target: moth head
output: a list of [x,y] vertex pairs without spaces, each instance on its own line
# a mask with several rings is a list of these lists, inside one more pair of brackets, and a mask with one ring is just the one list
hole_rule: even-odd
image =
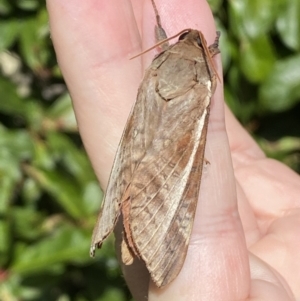
[[203,35],[200,31],[196,30],[188,30],[179,36],[179,41],[185,41],[193,44],[194,46],[202,48],[206,47],[206,41]]
[[208,50],[206,41],[203,34],[200,31],[191,29],[185,29],[175,35],[161,41],[152,47],[129,59],[131,59],[135,58],[155,48],[160,45],[165,43],[170,40],[178,36],[179,36],[179,41],[184,41],[184,42],[192,44],[197,47],[204,49],[208,54]]
[[188,32],[185,32],[179,36],[179,40],[184,40],[190,32],[191,31],[186,31]]

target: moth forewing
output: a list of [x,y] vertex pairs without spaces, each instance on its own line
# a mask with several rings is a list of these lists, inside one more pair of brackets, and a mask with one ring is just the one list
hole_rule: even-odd
[[[137,101],[131,111],[125,127],[116,153],[107,188],[96,224],[93,231],[90,253],[93,258],[96,247],[100,248],[103,242],[113,230],[121,213],[121,208],[122,202],[126,196],[126,192],[130,182],[135,165],[143,156],[146,149],[146,145],[143,146],[140,142],[135,139],[136,133],[139,128],[132,125],[143,122],[143,120],[145,111],[143,106],[144,104]],[[132,152],[132,150],[137,149],[137,143],[138,145],[138,151]]]
[[128,119],[115,159],[103,205],[93,234],[91,250],[92,255],[97,246],[99,247],[113,229],[121,213],[123,218],[122,260],[126,264],[131,264],[135,256],[141,258],[145,263],[153,281],[160,287],[170,283],[180,272],[185,259],[194,219],[199,192],[208,122],[210,101],[216,87],[216,73],[210,57],[218,53],[218,34],[215,43],[208,47],[202,33],[196,30],[187,30],[180,37],[178,42],[170,46],[154,59],[147,71],[139,88],[137,99]]

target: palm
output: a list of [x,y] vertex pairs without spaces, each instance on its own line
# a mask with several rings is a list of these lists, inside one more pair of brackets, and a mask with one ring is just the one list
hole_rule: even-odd
[[[232,154],[235,167],[235,174],[237,181],[237,186],[239,210],[244,230],[248,248],[250,252],[250,258],[254,255],[259,258],[253,257],[253,261],[254,267],[251,266],[251,279],[264,279],[273,283],[273,291],[274,295],[267,295],[268,291],[266,290],[265,300],[290,300],[284,293],[284,286],[289,286],[298,301],[300,293],[299,280],[300,273],[299,250],[299,209],[299,194],[300,196],[299,176],[282,164],[277,161],[266,158],[260,153],[256,144],[251,142],[249,145],[240,141],[240,147],[238,152]],[[260,268],[259,273],[255,270]]]
[[[210,163],[204,170],[194,228],[185,265],[177,278],[166,289],[158,289],[150,285],[149,300],[249,300],[253,299],[266,300],[292,300],[300,298],[300,288],[298,284],[300,277],[300,248],[297,234],[300,224],[299,202],[300,188],[300,178],[280,163],[265,158],[259,148],[225,108],[226,126],[224,122],[224,112],[221,84],[219,84],[212,103],[206,151],[205,155]],[[154,16],[150,1],[132,0],[134,16],[128,1],[112,0],[108,2],[103,0],[70,1],[48,0],[52,36],[61,67],[72,96],[81,134],[95,170],[102,185],[106,186],[115,151],[124,125],[134,99],[145,66],[149,65],[154,52],[148,53],[138,59],[129,62],[129,57],[154,44],[153,29]],[[175,1],[164,11],[160,5],[162,1],[157,1],[158,8],[161,12],[161,18],[167,32],[172,34],[189,27],[201,28],[209,44],[215,39],[215,28],[206,2],[198,0]],[[136,281],[147,281],[131,269],[126,271],[126,278],[136,299],[141,299],[145,293],[141,288],[146,287]],[[143,46],[139,38],[138,31],[143,33]],[[181,22],[175,19],[176,14],[182,16]]]

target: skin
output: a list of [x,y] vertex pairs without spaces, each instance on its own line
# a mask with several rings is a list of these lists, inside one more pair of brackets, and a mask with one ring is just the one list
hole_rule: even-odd
[[[224,105],[222,84],[218,81],[218,87],[212,101],[205,157],[211,163],[205,165],[194,226],[186,261],[178,277],[167,287],[160,289],[150,282],[148,300],[229,300],[258,300],[277,301],[300,300],[300,244],[299,240],[300,218],[300,177],[280,162],[266,158],[262,151]],[[60,66],[72,97],[81,135],[94,168],[102,187],[106,187],[115,152],[145,68],[151,63],[155,50],[133,60],[128,58],[155,44],[153,30],[155,18],[150,1],[130,0],[74,0],[70,1],[48,0],[47,4],[50,18],[51,33]],[[164,28],[169,36],[187,28],[200,28],[210,45],[214,41],[216,29],[207,2],[199,0],[174,1],[156,0]],[[146,300],[147,274],[136,272],[136,266],[124,271],[126,280],[136,300]],[[221,79],[220,54],[214,58]]]

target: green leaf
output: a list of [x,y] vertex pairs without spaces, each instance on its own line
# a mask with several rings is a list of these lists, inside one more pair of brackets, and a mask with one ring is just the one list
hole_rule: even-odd
[[34,152],[34,157],[32,161],[32,165],[36,166],[39,168],[47,170],[54,170],[56,166],[56,158],[49,148],[45,140],[40,138],[39,136],[33,138],[34,146],[35,154]]
[[28,122],[30,126],[35,129],[40,129],[41,127],[43,115],[43,108],[37,100],[28,98],[21,98],[17,91],[16,85],[6,79],[0,77],[0,95],[2,95],[2,98],[0,102],[0,111],[8,115],[15,115],[15,118],[21,119],[24,122]]
[[101,201],[103,198],[103,193],[101,189],[100,188],[98,181],[90,181],[84,188],[83,197],[82,201],[86,212],[91,215],[92,214],[96,212],[98,213],[100,208]]
[[63,164],[66,169],[75,177],[79,179],[83,183],[87,183],[95,180],[95,175],[91,167],[91,165],[83,149],[74,144],[66,135],[61,134],[57,132],[48,132],[47,137],[47,142],[52,155],[55,155],[57,161]]
[[269,74],[276,60],[276,56],[271,43],[268,36],[264,35],[251,39],[244,39],[241,46],[240,57],[241,68],[243,72],[250,82],[256,83],[264,81]]
[[264,108],[267,108],[272,111],[281,111],[286,110],[290,108],[299,102],[300,94],[300,55],[296,55],[287,59],[279,61],[275,64],[273,69],[268,78],[261,87],[260,92],[260,102]]
[[[0,43],[0,52],[4,51],[7,48],[11,47],[11,46],[16,40],[19,34],[20,26],[20,25],[19,21],[15,19],[11,19],[11,20],[0,21],[0,38],[1,36]],[[1,7],[0,10],[1,12]]]
[[12,207],[11,209],[12,211],[11,216],[13,219],[14,227],[14,231],[18,239],[27,240],[31,240],[36,239],[44,233],[46,229],[42,229],[42,224],[44,221],[44,216],[34,208],[26,207],[25,208],[19,207]]
[[19,96],[16,90],[16,86],[13,83],[6,79],[4,79],[0,77],[0,93],[1,97],[0,106],[0,111],[7,114],[19,114],[23,116],[24,115],[24,111],[26,111],[26,102],[23,101]]
[[12,8],[12,6],[9,0],[0,0],[0,14],[5,15],[9,14],[11,12]]
[[42,192],[36,181],[30,178],[25,178],[24,181],[22,189],[22,196],[27,203],[30,204],[35,203],[41,196]]
[[9,255],[10,257],[9,251],[11,247],[11,234],[9,230],[9,226],[8,221],[2,220],[0,220],[0,266],[2,266],[6,265],[8,258],[9,260]]
[[51,272],[53,266],[57,267],[66,262],[73,263],[77,263],[89,261],[91,260],[88,255],[89,253],[90,235],[88,235],[79,229],[68,226],[63,226],[62,228],[58,228],[52,235],[41,240],[37,243],[22,248],[16,255],[16,257],[12,265],[11,271],[15,273],[33,273],[42,270],[50,270]]
[[83,205],[82,200],[82,192],[80,188],[77,183],[66,174],[63,174],[61,171],[57,170],[50,171],[39,169],[35,167],[27,165],[24,168],[29,176],[36,180],[43,188],[46,191],[52,196],[69,215],[76,219],[80,219],[87,215],[88,215]]
[[2,282],[0,282],[0,300],[18,301],[22,300],[23,301],[42,300],[41,299],[37,299],[40,295],[40,290],[36,288],[32,287],[25,287],[22,285],[23,279],[18,275],[13,274],[13,275],[9,274],[6,280]]
[[43,69],[43,67],[46,63],[49,58],[50,52],[47,46],[48,38],[49,40],[48,31],[48,21],[46,17],[44,17],[45,13],[42,11],[39,18],[35,18],[23,20],[22,29],[20,33],[20,43],[22,54],[28,66],[36,72]]
[[294,137],[284,137],[276,141],[269,141],[265,139],[261,139],[260,137],[256,137],[256,140],[267,156],[281,161],[285,164],[291,167],[298,167],[294,170],[299,172],[300,163],[299,159],[300,145],[300,138]]
[[237,36],[241,37],[246,36],[254,38],[262,35],[268,32],[272,27],[284,3],[284,0],[230,0],[230,25],[231,29]]
[[98,300],[100,301],[121,301],[126,300],[124,294],[121,290],[112,288],[108,289],[107,289],[103,296]]
[[286,2],[285,8],[282,11],[277,21],[277,28],[281,38],[286,45],[291,48],[296,50],[300,50],[300,0],[290,0]]
[[[15,160],[19,161],[31,158],[33,154],[33,144],[29,135],[28,131],[22,129],[18,130],[9,130],[0,124],[0,148],[1,150],[0,154],[14,157]],[[6,162],[1,162],[4,163]]]
[[[10,178],[6,176],[2,164],[0,164],[0,214],[4,214],[8,212],[11,199],[13,198],[15,192],[15,188],[18,182],[18,178]],[[20,176],[20,173],[18,173],[18,176]]]
[[221,8],[222,2],[224,0],[208,0],[208,2],[212,11],[214,12],[212,13],[219,12],[217,11]]
[[90,163],[85,153],[74,144],[70,140],[67,136],[60,134],[56,132],[48,132],[47,138],[49,149],[52,155],[52,158],[55,157],[56,162],[60,162],[70,173],[72,175],[81,183],[82,191],[82,206],[84,206],[84,211],[89,215],[95,212],[98,212],[103,194],[100,187]]
[[27,10],[33,10],[37,9],[39,5],[39,1],[37,0],[19,0],[17,3],[17,4],[20,9]]
[[21,180],[22,174],[21,170],[20,165],[24,160],[28,160],[32,157],[33,153],[33,145],[31,141],[30,137],[27,131],[23,130],[9,130],[4,127],[0,125],[0,213],[4,213],[8,210],[10,201],[16,192],[16,187],[17,183]]

